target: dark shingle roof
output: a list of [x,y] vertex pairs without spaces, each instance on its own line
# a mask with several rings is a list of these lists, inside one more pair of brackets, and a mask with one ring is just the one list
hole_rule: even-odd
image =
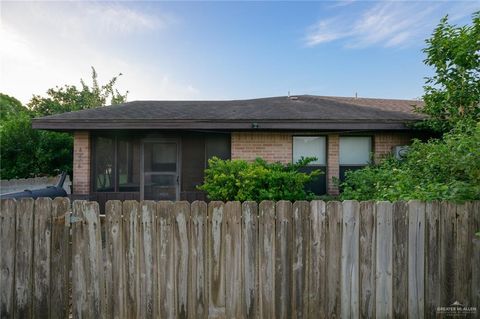
[[334,129],[336,124],[341,124],[342,129],[350,127],[354,130],[358,125],[376,124],[389,125],[398,129],[404,128],[404,123],[421,119],[420,115],[412,113],[413,105],[422,106],[422,101],[331,97],[327,97],[303,95],[292,98],[284,97],[277,97],[242,100],[216,101],[135,101],[117,105],[60,114],[35,119],[33,123],[34,128],[69,130],[76,129],[200,129],[246,129],[251,128],[253,122],[258,123],[260,129]]

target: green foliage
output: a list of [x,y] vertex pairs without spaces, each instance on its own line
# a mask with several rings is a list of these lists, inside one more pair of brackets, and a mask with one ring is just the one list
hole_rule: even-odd
[[119,75],[114,77],[104,85],[99,85],[98,83],[96,70],[92,66],[92,86],[87,85],[83,79],[80,80],[82,88],[78,88],[74,85],[66,85],[62,87],[58,87],[47,90],[47,97],[42,97],[35,94],[27,106],[34,112],[35,116],[43,116],[98,107],[110,104],[119,104],[126,101],[128,92],[121,94],[115,87]]
[[242,160],[222,160],[215,157],[209,160],[209,166],[205,171],[205,183],[198,188],[207,192],[209,199],[226,201],[231,200],[245,201],[250,200],[254,201],[269,200],[308,200],[314,198],[314,194],[305,190],[305,185],[321,174],[317,169],[309,174],[300,172],[299,169],[317,159],[313,158],[305,158],[294,164],[269,163],[259,158],[253,162],[249,162]]
[[61,171],[72,173],[73,155],[73,139],[71,135],[64,133],[34,130],[31,127],[31,118],[38,116],[43,116],[65,112],[74,111],[107,105],[107,103],[116,104],[125,102],[127,93],[122,95],[114,88],[118,77],[114,77],[104,85],[98,85],[96,70],[92,67],[92,85],[88,86],[82,79],[80,89],[72,85],[47,90],[47,97],[34,96],[28,104],[28,108],[24,106],[16,99],[4,94],[0,94],[0,138],[1,142],[0,153],[1,162],[0,169],[0,179],[24,178],[41,175],[52,175],[57,174]]
[[347,178],[341,186],[343,191],[341,195],[341,199],[374,200],[408,200],[412,199],[429,200],[475,200],[480,199],[480,122],[475,125],[465,124],[460,124],[451,132],[445,134],[442,139],[436,139],[423,143],[419,141],[415,141],[404,159],[398,160],[392,157],[385,158],[379,165],[370,165],[363,169],[347,173]]
[[473,14],[472,24],[458,27],[449,23],[447,17],[443,18],[430,38],[426,40],[427,46],[423,51],[427,56],[424,63],[434,68],[434,75],[426,79],[424,99],[425,107],[416,110],[430,117],[418,126],[425,128],[429,128],[442,133],[450,130],[460,121],[470,120],[476,122],[480,120],[480,11]]

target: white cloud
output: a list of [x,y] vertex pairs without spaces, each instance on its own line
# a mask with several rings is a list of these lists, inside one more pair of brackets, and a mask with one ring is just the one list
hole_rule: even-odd
[[176,22],[173,16],[166,14],[160,16],[132,9],[123,4],[101,3],[31,3],[22,2],[18,3],[2,3],[0,31],[0,92],[14,96],[26,104],[33,94],[44,94],[48,88],[69,84],[79,84],[79,78],[90,80],[91,65],[97,69],[100,81],[104,82],[121,72],[125,75],[119,79],[119,89],[130,91],[129,100],[138,99],[186,99],[195,97],[199,92],[189,83],[177,83],[173,75],[161,70],[161,65],[155,69],[145,61],[134,59],[129,42],[147,33],[169,32]]
[[447,13],[451,13],[453,21],[466,17],[480,7],[478,3],[464,2],[449,3],[445,2],[405,2],[390,1],[386,2],[374,2],[356,16],[341,14],[318,22],[308,29],[304,41],[307,46],[314,46],[328,42],[343,40],[345,47],[365,47],[373,45],[388,47],[408,46],[421,40],[430,33],[439,21],[439,18]]

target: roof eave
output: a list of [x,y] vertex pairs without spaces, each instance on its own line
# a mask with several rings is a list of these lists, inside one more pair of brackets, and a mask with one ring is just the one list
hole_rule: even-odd
[[34,119],[32,122],[32,128],[39,129],[64,131],[87,130],[143,130],[147,129],[170,130],[189,130],[193,129],[224,130],[346,130],[410,130],[408,124],[417,121],[413,119],[399,120],[318,120],[314,121],[286,120],[229,120],[208,121],[196,120],[173,120],[169,121],[161,120],[114,120],[110,121],[88,120],[58,120]]

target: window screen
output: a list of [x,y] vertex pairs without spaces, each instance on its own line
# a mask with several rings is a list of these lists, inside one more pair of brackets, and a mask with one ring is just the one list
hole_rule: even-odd
[[340,137],[339,146],[339,161],[340,165],[366,165],[370,160],[370,154],[372,150],[372,144],[371,137],[349,136]]
[[207,160],[215,156],[223,160],[230,159],[231,155],[230,154],[231,151],[230,146],[231,141],[230,140],[230,134],[210,134],[205,137],[205,144],[206,160]]
[[114,179],[114,160],[115,142],[114,138],[110,138],[98,137],[95,142],[94,165],[95,169],[94,173],[95,179],[95,191],[100,192],[110,192],[115,190]]
[[118,185],[118,190],[121,192],[138,192],[140,188],[140,144],[135,140],[120,140],[119,138],[117,147]]
[[309,165],[326,165],[326,137],[322,136],[294,136],[293,139],[293,163],[297,162],[302,157],[315,157],[318,159]]

